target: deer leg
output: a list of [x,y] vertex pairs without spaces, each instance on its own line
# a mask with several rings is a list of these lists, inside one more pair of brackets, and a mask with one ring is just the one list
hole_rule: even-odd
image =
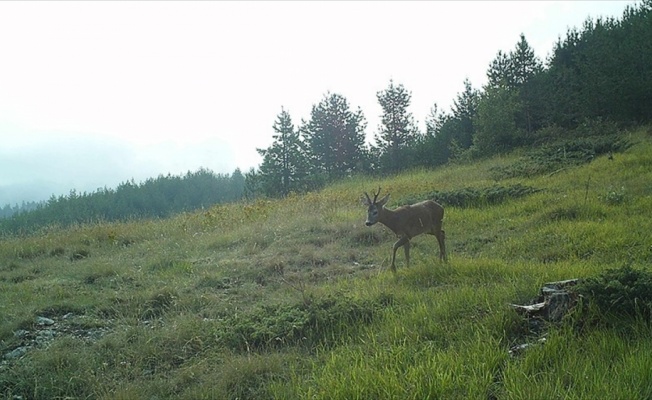
[[411,244],[409,240],[405,242],[405,243],[403,246],[406,259],[406,264],[408,268],[410,264],[410,255],[409,255]]
[[409,242],[409,238],[405,237],[401,237],[393,246],[393,253],[392,257],[391,268],[393,272],[396,272],[395,261],[396,253],[398,248],[405,245],[406,242]]
[[436,237],[438,241],[440,249],[440,261],[444,261],[445,262],[447,261],[447,257],[445,247],[445,231],[440,229],[437,234]]

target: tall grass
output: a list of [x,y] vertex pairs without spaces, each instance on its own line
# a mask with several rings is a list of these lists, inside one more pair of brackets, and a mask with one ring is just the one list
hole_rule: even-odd
[[[0,242],[0,357],[22,347],[26,349],[0,361],[0,396],[4,398],[120,398],[255,399],[265,398],[394,399],[638,398],[651,398],[649,353],[652,342],[647,321],[633,320],[626,331],[599,324],[576,329],[570,322],[534,329],[508,306],[532,301],[544,282],[593,276],[607,269],[628,265],[646,269],[652,257],[649,236],[652,226],[652,140],[642,131],[627,136],[634,145],[608,159],[600,156],[590,163],[527,177],[498,178],[491,172],[522,161],[519,153],[470,164],[452,165],[433,171],[419,170],[386,179],[354,177],[315,193],[220,206],[167,219],[77,226],[65,229],[51,227],[28,237],[4,237]],[[382,226],[365,227],[361,193],[382,187],[383,193],[391,193],[390,207],[429,196],[436,192],[472,196],[518,185],[535,188],[539,191],[490,203],[468,202],[463,206],[446,206],[445,225],[450,263],[439,263],[435,238],[424,236],[413,239],[413,265],[408,269],[399,256],[396,275],[388,267],[394,235]],[[514,357],[508,349],[524,342],[532,345]],[[37,316],[53,319],[52,326],[38,325]]]

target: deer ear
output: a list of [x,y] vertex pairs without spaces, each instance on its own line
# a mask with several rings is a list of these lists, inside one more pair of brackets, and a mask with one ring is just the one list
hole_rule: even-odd
[[390,194],[388,194],[381,199],[382,200],[377,201],[377,203],[376,204],[382,207],[383,206],[386,204],[390,197]]

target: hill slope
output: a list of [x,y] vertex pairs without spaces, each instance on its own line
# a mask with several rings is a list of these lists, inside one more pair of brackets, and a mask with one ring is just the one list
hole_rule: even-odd
[[[80,226],[63,230],[56,227],[28,237],[2,239],[0,246],[0,390],[4,397],[43,398],[400,398],[649,398],[652,341],[647,323],[632,321],[630,330],[596,324],[579,331],[568,324],[547,328],[546,341],[513,358],[508,351],[513,344],[538,341],[544,333],[533,331],[507,304],[529,302],[544,282],[591,276],[626,264],[645,269],[651,258],[652,140],[647,129],[621,136],[630,146],[617,146],[613,158],[599,154],[588,164],[573,163],[569,142],[555,149],[561,157],[537,158],[526,152],[467,165],[453,165],[433,171],[417,171],[387,179],[354,178],[319,192],[272,201],[225,205],[164,220]],[[408,270],[399,251],[396,276],[387,269],[393,237],[384,226],[364,227],[365,210],[359,196],[378,187],[392,194],[389,207],[435,196],[446,205],[445,221],[450,263],[441,265],[434,237],[414,238],[412,265]]]

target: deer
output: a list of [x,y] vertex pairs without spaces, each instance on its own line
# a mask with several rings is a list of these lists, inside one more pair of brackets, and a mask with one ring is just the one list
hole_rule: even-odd
[[409,254],[411,245],[410,240],[416,236],[426,233],[436,237],[439,245],[440,253],[440,261],[447,261],[445,246],[445,233],[442,229],[442,222],[444,215],[444,208],[432,199],[411,205],[402,206],[393,210],[384,208],[390,197],[389,193],[377,201],[381,189],[379,187],[372,201],[368,194],[364,192],[363,204],[369,208],[365,225],[370,227],[379,222],[387,227],[398,236],[399,240],[394,243],[391,264],[392,271],[396,273],[395,259],[398,248],[403,246],[406,259],[406,264],[409,268],[410,259]]

